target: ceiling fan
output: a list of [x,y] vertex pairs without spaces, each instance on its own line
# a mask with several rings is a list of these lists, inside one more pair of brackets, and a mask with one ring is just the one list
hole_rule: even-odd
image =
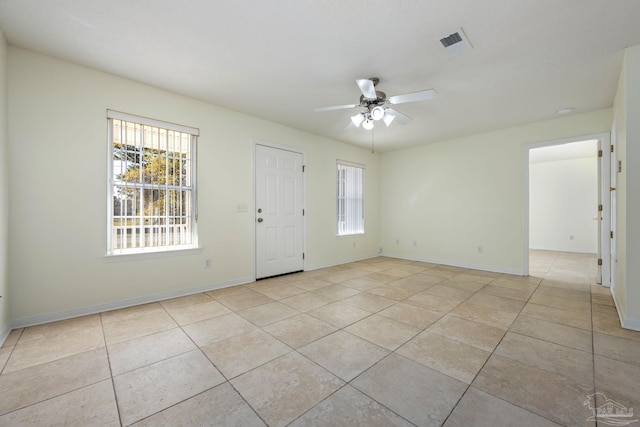
[[388,98],[384,92],[376,91],[376,87],[380,80],[374,76],[368,79],[358,79],[356,82],[362,93],[358,104],[351,104],[317,108],[313,111],[320,112],[360,107],[364,108],[361,112],[351,117],[351,123],[349,127],[362,125],[363,128],[369,130],[373,129],[375,121],[381,120],[388,126],[395,120],[402,124],[406,124],[413,119],[391,108],[390,105],[429,100],[433,98],[437,92],[433,89],[429,89],[401,95],[392,96]]

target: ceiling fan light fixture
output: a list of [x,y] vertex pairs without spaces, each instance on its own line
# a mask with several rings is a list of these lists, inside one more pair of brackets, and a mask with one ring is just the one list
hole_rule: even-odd
[[374,126],[374,124],[373,120],[370,119],[372,118],[368,118],[362,123],[362,127],[367,130],[372,130]]
[[359,127],[365,119],[364,115],[362,112],[351,117],[351,120],[356,127]]
[[385,111],[383,107],[378,105],[372,109],[371,110],[370,115],[373,120],[382,120],[385,115]]
[[[433,98],[436,94],[435,89],[429,89],[388,97],[383,91],[376,91],[376,87],[379,81],[378,78],[373,77],[366,79],[358,79],[356,82],[362,93],[357,104],[340,105],[335,106],[315,108],[314,111],[321,112],[361,107],[360,113],[354,115],[350,117],[351,121],[347,129],[358,128],[362,125],[365,130],[373,130],[376,121],[383,121],[387,127],[393,122],[398,122],[403,125],[409,123],[412,119],[392,108],[392,105],[405,103],[425,101]],[[461,31],[456,35],[448,35],[453,43],[463,37]]]
[[383,120],[387,127],[392,123],[395,118],[396,117],[390,114],[385,114],[383,118]]

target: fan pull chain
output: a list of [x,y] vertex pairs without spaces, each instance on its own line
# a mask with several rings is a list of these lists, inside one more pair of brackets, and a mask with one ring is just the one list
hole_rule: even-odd
[[371,132],[371,137],[372,135],[371,142],[371,151],[373,155],[374,153],[374,129],[372,129]]

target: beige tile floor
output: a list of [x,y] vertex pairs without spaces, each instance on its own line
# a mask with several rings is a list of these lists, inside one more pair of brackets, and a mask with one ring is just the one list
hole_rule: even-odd
[[543,251],[532,251],[530,278],[381,257],[340,266],[264,280],[255,283],[13,331],[0,350],[0,425],[123,425],[344,426],[512,426],[596,425],[586,401],[598,391],[598,406],[607,398],[640,413],[640,333],[621,329],[609,291],[595,284],[595,256]]

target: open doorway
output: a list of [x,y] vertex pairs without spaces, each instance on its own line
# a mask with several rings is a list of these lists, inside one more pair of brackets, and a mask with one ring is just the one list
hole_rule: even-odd
[[558,254],[570,254],[582,261],[586,258],[593,267],[583,273],[589,277],[583,277],[592,283],[598,282],[601,274],[598,268],[598,261],[601,250],[601,231],[602,213],[599,209],[601,196],[601,177],[599,151],[604,136],[599,135],[591,137],[551,142],[528,147],[527,175],[528,185],[528,208],[527,263],[529,276],[544,277],[558,259]]

